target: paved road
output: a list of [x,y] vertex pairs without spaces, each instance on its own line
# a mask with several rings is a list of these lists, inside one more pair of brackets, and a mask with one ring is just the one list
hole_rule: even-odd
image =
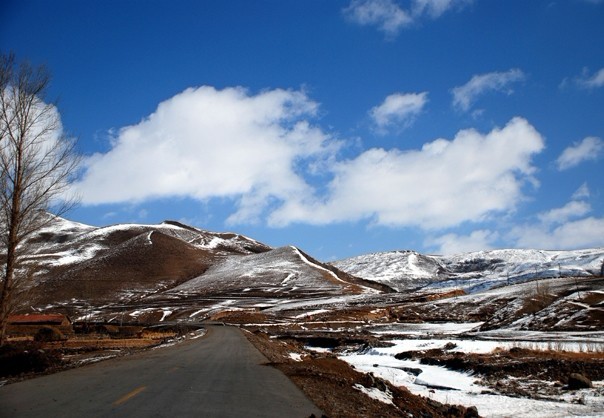
[[308,417],[312,414],[322,416],[320,412],[289,379],[276,369],[262,364],[268,360],[247,341],[238,328],[209,325],[207,337],[135,355],[111,360],[6,386],[0,388],[0,417],[222,417]]

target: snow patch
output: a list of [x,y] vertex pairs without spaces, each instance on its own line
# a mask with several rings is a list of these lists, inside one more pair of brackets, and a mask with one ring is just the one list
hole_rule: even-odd
[[289,357],[295,361],[300,362],[302,361],[302,357],[301,354],[292,352],[290,354],[289,352]]
[[393,400],[392,393],[388,391],[389,392],[384,392],[377,388],[367,388],[359,384],[354,384],[353,388],[360,391],[365,394],[371,398],[387,404],[393,404]]
[[174,312],[171,310],[165,310],[167,309],[163,310],[162,317],[160,320],[160,322],[163,322],[164,320],[165,319]]

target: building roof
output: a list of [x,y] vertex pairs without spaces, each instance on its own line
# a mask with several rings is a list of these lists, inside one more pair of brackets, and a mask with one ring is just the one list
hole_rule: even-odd
[[65,315],[61,314],[25,314],[23,315],[10,315],[7,321],[11,324],[61,324],[65,321],[70,321]]

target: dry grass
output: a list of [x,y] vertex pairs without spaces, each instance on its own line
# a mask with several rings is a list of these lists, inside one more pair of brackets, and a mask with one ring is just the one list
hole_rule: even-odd
[[143,348],[157,345],[162,341],[155,339],[145,339],[141,338],[125,339],[80,339],[45,343],[44,348],[61,349],[109,349],[132,348]]
[[549,342],[545,345],[538,342],[528,342],[527,341],[514,343],[511,349],[496,348],[492,353],[499,354],[516,350],[532,353],[537,356],[560,357],[571,359],[582,359],[586,358],[593,359],[604,359],[604,344],[595,342],[582,342],[572,343],[560,341]]
[[551,292],[549,284],[546,282],[540,283],[540,280],[537,280],[532,292],[524,298],[522,307],[519,312],[519,314],[533,314],[551,305],[557,298],[557,296]]

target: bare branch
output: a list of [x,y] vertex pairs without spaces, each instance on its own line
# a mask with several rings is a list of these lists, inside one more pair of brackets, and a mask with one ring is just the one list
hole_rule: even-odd
[[0,295],[0,346],[4,341],[8,315],[15,305],[15,296],[21,280],[33,277],[31,266],[25,268],[22,261],[28,250],[23,244],[27,237],[44,227],[52,218],[47,211],[58,203],[57,209],[62,210],[75,204],[75,200],[65,199],[63,195],[79,165],[79,159],[75,152],[75,142],[65,136],[62,131],[59,113],[54,105],[45,102],[45,95],[50,79],[48,72],[44,67],[34,67],[26,62],[17,65],[13,54],[0,57],[0,243],[6,253]]

